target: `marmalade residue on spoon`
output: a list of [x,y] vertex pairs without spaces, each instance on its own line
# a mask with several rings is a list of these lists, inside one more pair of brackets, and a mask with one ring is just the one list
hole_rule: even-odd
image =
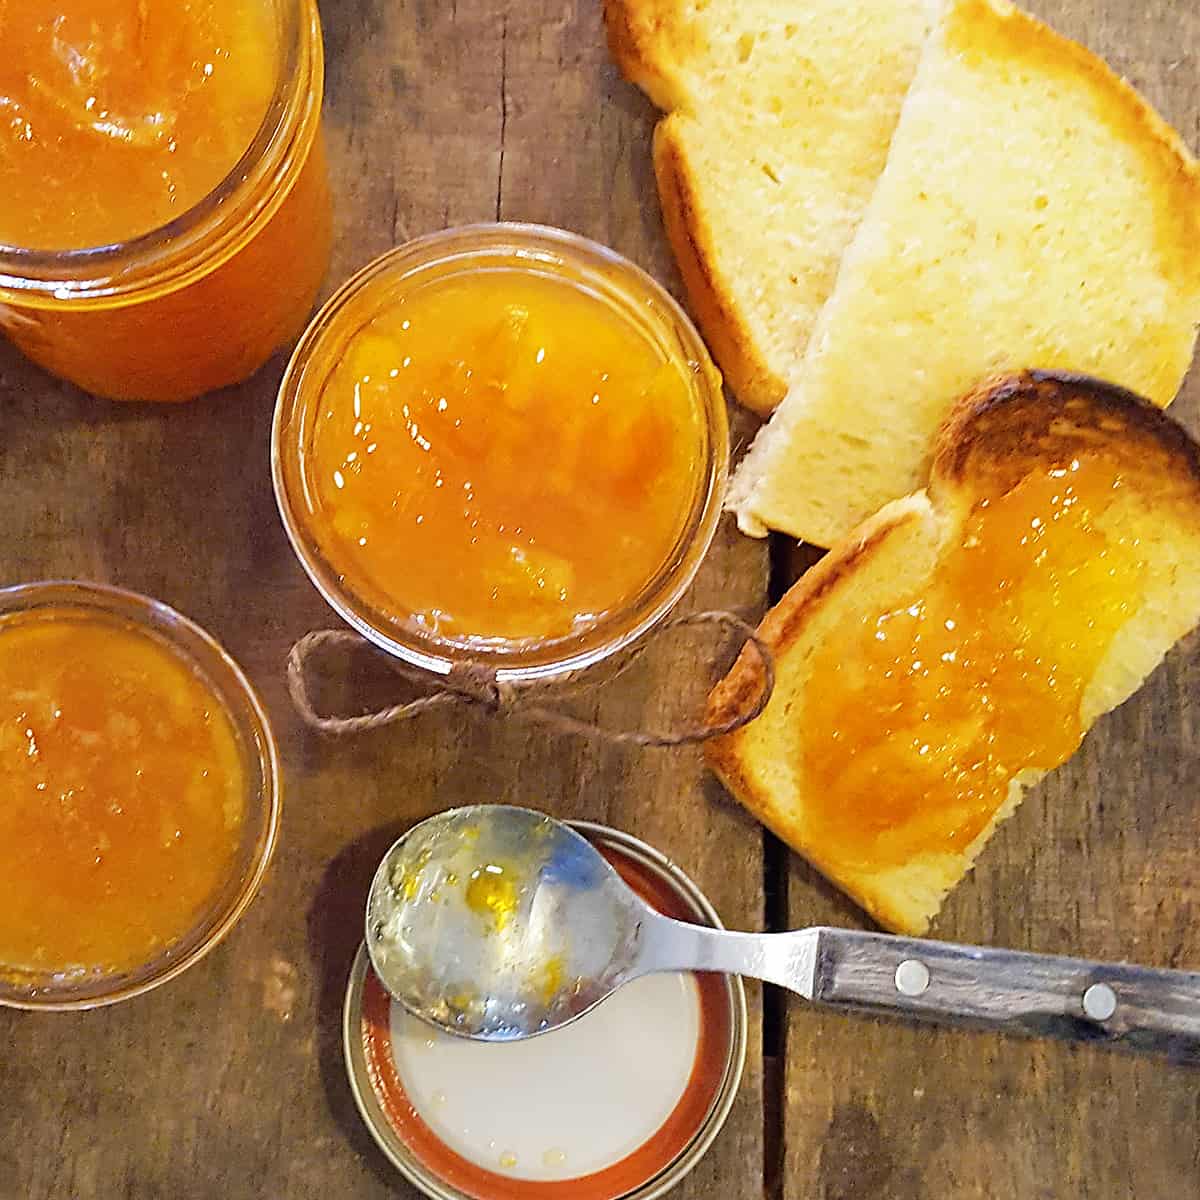
[[1124,536],[1101,520],[1122,481],[1113,463],[1101,457],[1080,457],[1027,477],[1010,490],[977,500],[966,521],[961,547],[943,557],[927,587],[886,611],[869,613],[848,632],[827,638],[813,657],[812,676],[826,681],[804,714],[804,770],[811,837],[846,864],[899,865],[922,853],[961,852],[983,831],[1007,797],[1011,779],[1024,768],[1049,769],[1065,761],[1081,742],[1080,705],[1084,690],[1119,629],[1136,611],[1145,565],[1136,536]]
[[686,369],[666,359],[658,346],[596,295],[568,280],[524,269],[496,268],[432,280],[399,297],[354,335],[326,381],[303,463],[314,536],[322,552],[352,591],[378,609],[445,639],[553,639],[587,627],[637,594],[669,560],[691,511],[702,467],[702,419]]
[[520,900],[518,885],[514,880],[515,873],[511,867],[506,871],[503,865],[491,861],[481,865],[471,872],[466,888],[465,901],[468,908],[483,917],[497,933],[503,932],[511,920]]

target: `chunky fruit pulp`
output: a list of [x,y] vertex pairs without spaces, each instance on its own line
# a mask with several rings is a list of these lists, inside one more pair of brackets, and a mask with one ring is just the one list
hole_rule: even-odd
[[211,192],[231,170],[252,141],[267,112],[276,83],[279,55],[275,7],[269,0],[0,0],[3,52],[0,56],[0,243],[34,249],[74,249],[125,241],[171,222]]
[[647,584],[672,554],[690,510],[700,469],[701,426],[688,369],[670,360],[594,295],[561,278],[498,268],[429,282],[391,305],[355,335],[324,386],[304,466],[314,534],[321,550],[351,591],[391,617],[408,618],[432,635],[448,639],[546,639],[568,635],[620,606]]
[[[188,211],[223,180],[250,146],[269,106],[281,57],[275,0],[55,0],[0,0],[0,27],[6,35],[0,65],[0,243],[65,250],[147,234]],[[130,285],[110,300],[53,295],[16,288],[0,293],[0,327],[35,363],[95,394],[118,399],[177,401],[242,381],[303,330],[328,262],[332,223],[323,149],[315,117],[321,73],[319,30],[311,0],[299,0],[303,70],[296,78],[275,148],[286,146],[277,166],[238,184],[220,207],[198,225],[187,250],[186,274],[156,275],[140,251]]]
[[89,973],[128,969],[149,959],[184,935],[232,872],[243,825],[244,779],[236,732],[218,699],[186,662],[146,633],[97,618],[49,614],[0,625],[0,876],[4,881],[4,902],[0,906],[0,972]]
[[898,865],[926,853],[961,852],[988,826],[1020,770],[1053,768],[1071,755],[1081,741],[1080,706],[1085,687],[1119,629],[1135,612],[1145,565],[1136,540],[1099,524],[1121,485],[1114,465],[1098,458],[1072,461],[1026,478],[1008,492],[981,499],[969,514],[961,545],[941,560],[928,587],[891,610],[867,615],[843,636],[831,637],[814,655],[813,678],[826,681],[804,714],[804,767],[812,839],[845,864]]

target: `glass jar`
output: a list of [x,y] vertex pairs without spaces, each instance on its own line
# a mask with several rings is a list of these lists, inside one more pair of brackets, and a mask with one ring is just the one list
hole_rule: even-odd
[[[425,236],[382,256],[348,281],[321,309],[296,349],[282,383],[274,420],[272,451],[274,485],[283,522],[300,563],[332,608],[363,636],[389,654],[423,670],[444,676],[457,666],[483,666],[505,682],[547,680],[596,664],[640,637],[666,615],[692,581],[714,535],[724,495],[729,454],[727,417],[720,378],[698,333],[677,303],[647,274],[611,250],[573,234],[539,226],[501,223],[462,227]],[[634,337],[652,346],[658,361],[680,375],[690,409],[688,442],[692,465],[678,533],[657,564],[622,601],[562,637],[465,639],[441,636],[398,603],[384,604],[357,591],[323,550],[305,459],[313,455],[314,431],[325,388],[357,335],[382,314],[395,315],[396,305],[424,287],[487,272],[526,272],[569,284],[598,305]],[[531,445],[538,441],[538,428],[529,428]]]
[[277,840],[280,817],[280,777],[277,746],[260,699],[236,663],[209,634],[166,605],[137,594],[102,585],[70,581],[47,581],[0,589],[0,633],[10,623],[64,617],[99,621],[147,634],[193,670],[225,709],[238,744],[245,787],[241,835],[229,871],[182,937],[164,946],[146,961],[130,969],[82,977],[20,974],[0,970],[0,1006],[37,1010],[89,1009],[130,998],[163,984],[199,961],[227,935],[257,895]]
[[332,239],[332,218],[320,124],[323,83],[323,52],[316,0],[263,0],[274,5],[279,25],[280,60],[274,95],[255,139],[215,190],[171,223],[125,242],[93,248],[46,251],[0,245],[0,326],[22,351],[41,366],[95,394],[113,399],[179,401],[244,380],[303,329],[327,267]]

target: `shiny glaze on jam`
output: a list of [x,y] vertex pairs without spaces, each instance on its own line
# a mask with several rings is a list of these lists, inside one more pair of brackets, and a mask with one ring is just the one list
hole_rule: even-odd
[[244,780],[236,734],[224,709],[204,681],[172,651],[138,629],[84,616],[43,614],[36,619],[11,620],[0,627],[0,876],[4,879],[4,901],[0,906],[0,970],[71,976],[126,969],[146,961],[183,935],[228,877],[239,845],[243,820]]
[[264,120],[276,82],[278,59],[275,7],[269,0],[0,0],[3,52],[0,56],[0,243],[36,249],[73,249],[124,241],[167,224],[205,197],[233,168]]
[[968,515],[960,545],[942,557],[928,585],[888,611],[873,612],[817,649],[812,670],[822,687],[813,690],[802,721],[809,835],[844,865],[896,866],[926,853],[961,852],[983,831],[1004,801],[1015,774],[1027,768],[1049,769],[1069,758],[1081,740],[1080,705],[1085,688],[1120,627],[1135,613],[1145,566],[1136,537],[1123,536],[1101,521],[1122,483],[1114,466],[1102,458],[1083,458],[1029,476],[1008,492],[981,498]]
[[430,634],[449,639],[551,639],[585,628],[638,593],[667,561],[683,529],[696,491],[703,442],[690,379],[599,298],[562,278],[499,268],[430,282],[394,303],[355,335],[326,382],[304,466],[317,543],[352,591],[389,616],[410,619]]

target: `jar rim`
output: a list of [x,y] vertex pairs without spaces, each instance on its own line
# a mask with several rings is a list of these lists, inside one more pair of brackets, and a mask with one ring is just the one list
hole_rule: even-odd
[[180,937],[129,970],[105,973],[82,981],[11,984],[0,978],[0,1007],[42,1011],[70,1011],[106,1006],[141,995],[170,981],[202,959],[228,935],[257,895],[277,844],[281,819],[282,779],[277,742],[263,703],[238,663],[209,632],[165,603],[133,591],[83,580],[51,579],[0,588],[0,619],[45,609],[62,609],[124,622],[157,639],[199,673],[225,710],[236,732],[246,771],[245,833],[253,835],[253,846],[245,846],[231,873]]
[[[272,473],[277,506],[293,551],[319,593],[342,619],[376,647],[414,667],[440,676],[467,664],[494,669],[500,682],[546,681],[593,666],[635,642],[666,616],[690,585],[714,537],[724,499],[729,457],[728,421],[720,377],[697,330],[678,303],[653,277],[613,249],[569,231],[531,223],[487,222],[439,230],[408,241],[373,260],[345,282],[316,315],[294,352],[281,382],[272,427]],[[401,293],[405,281],[442,265],[465,272],[490,257],[503,258],[507,269],[552,264],[584,272],[581,281],[567,273],[567,281],[587,283],[602,278],[625,305],[624,317],[651,317],[663,333],[663,346],[690,366],[702,449],[698,457],[692,506],[657,573],[634,595],[584,629],[556,638],[504,639],[441,638],[358,597],[322,553],[309,530],[309,515],[302,500],[304,417],[322,391],[326,372],[313,382],[327,344],[346,330],[338,324],[350,304],[376,285],[392,284],[389,299]]]
[[[233,222],[228,221],[228,206],[237,196],[248,194],[286,163],[299,131],[310,125],[315,133],[323,83],[323,54],[316,0],[278,0],[282,50],[274,91],[253,139],[217,185],[171,221],[125,240],[97,246],[56,249],[36,249],[0,243],[0,295],[6,292],[25,303],[47,298],[57,302],[123,295],[153,281],[180,276],[179,287],[197,270],[197,251],[204,249],[203,274],[211,271],[242,243],[246,229],[256,224],[261,206],[250,206]],[[218,245],[210,245],[207,239],[217,231]]]

